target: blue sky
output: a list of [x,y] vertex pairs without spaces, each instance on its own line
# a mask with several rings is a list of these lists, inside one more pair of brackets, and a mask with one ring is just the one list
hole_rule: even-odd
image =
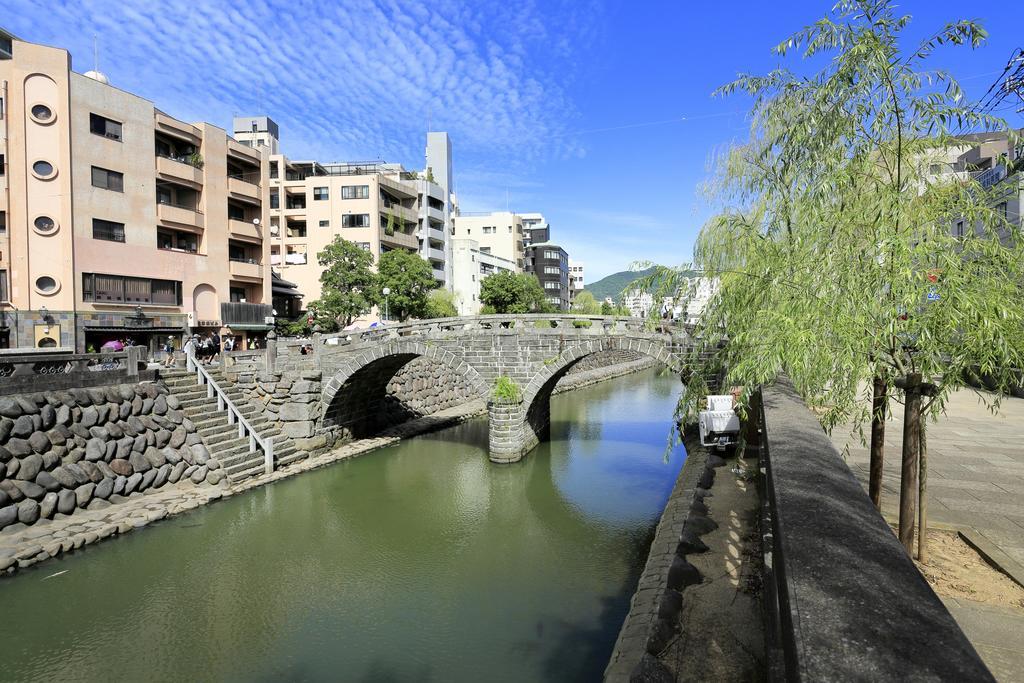
[[[422,167],[425,130],[447,130],[453,140],[456,188],[463,210],[542,211],[571,255],[586,262],[591,281],[644,259],[673,264],[689,260],[694,240],[709,210],[700,188],[714,153],[746,134],[746,100],[711,98],[713,90],[742,71],[765,72],[778,64],[770,48],[798,28],[824,15],[832,2],[743,2],[715,3],[560,0],[467,3],[439,0],[423,3],[371,0],[220,3],[202,0],[116,2],[5,0],[1,22],[19,38],[69,48],[76,71],[92,69],[93,35],[98,37],[100,67],[115,85],[144,96],[175,117],[230,127],[233,115],[268,114],[280,123],[283,149],[287,156],[327,161],[384,159]],[[984,93],[1021,39],[1024,12],[1016,2],[976,4],[915,0],[900,6],[915,19],[907,36],[916,39],[957,18],[982,19],[991,37],[982,50],[943,49],[935,63],[955,72],[970,96]]]

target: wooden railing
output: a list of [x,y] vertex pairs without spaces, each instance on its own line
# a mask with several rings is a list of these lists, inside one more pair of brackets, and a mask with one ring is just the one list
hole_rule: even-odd
[[241,413],[238,408],[200,362],[196,362],[194,354],[188,354],[187,359],[187,368],[189,372],[195,372],[200,385],[206,385],[208,398],[217,398],[218,411],[227,411],[228,424],[238,424],[238,438],[249,437],[249,453],[255,453],[258,447],[264,454],[265,473],[269,474],[273,472],[274,466],[274,445],[272,437],[261,437],[256,430]]

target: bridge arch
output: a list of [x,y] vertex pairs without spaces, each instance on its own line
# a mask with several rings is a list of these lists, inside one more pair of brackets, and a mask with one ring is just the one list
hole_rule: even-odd
[[418,358],[424,358],[445,366],[465,381],[473,394],[485,400],[488,395],[488,385],[474,368],[457,355],[427,342],[408,340],[391,340],[346,358],[323,388],[322,395],[323,412],[321,420],[323,428],[347,430],[354,437],[368,436],[382,427],[374,422],[380,417],[388,383],[405,365]]
[[549,396],[555,385],[573,366],[587,356],[600,352],[613,350],[634,351],[655,359],[681,375],[685,372],[684,360],[672,353],[666,344],[660,341],[628,337],[603,337],[592,339],[586,339],[569,346],[555,357],[547,360],[527,384],[523,392],[523,404],[530,407],[538,396]]

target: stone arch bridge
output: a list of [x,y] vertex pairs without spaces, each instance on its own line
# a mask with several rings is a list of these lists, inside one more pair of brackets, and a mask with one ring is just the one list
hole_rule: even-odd
[[[329,432],[348,431],[349,435],[360,436],[359,429],[379,408],[389,382],[406,363],[421,357],[446,366],[471,388],[471,393],[487,401],[490,424],[489,451],[492,462],[515,462],[548,436],[549,400],[556,383],[582,358],[601,351],[628,350],[650,356],[683,376],[692,342],[681,328],[647,331],[643,320],[595,316],[549,315],[529,314],[525,315],[495,315],[438,319],[390,326],[384,328],[315,336],[312,354],[300,355],[301,345],[294,342],[277,343],[268,361],[278,367],[290,367],[307,377],[311,371],[322,378],[318,429]],[[492,388],[499,377],[509,377],[520,390],[517,399],[496,399]]]

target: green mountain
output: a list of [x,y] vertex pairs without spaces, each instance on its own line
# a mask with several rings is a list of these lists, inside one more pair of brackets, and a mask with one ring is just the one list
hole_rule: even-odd
[[624,271],[615,273],[590,284],[585,285],[585,290],[590,292],[599,303],[609,296],[614,301],[618,302],[621,294],[634,281],[650,274],[654,271],[654,267],[643,270],[635,271]]

